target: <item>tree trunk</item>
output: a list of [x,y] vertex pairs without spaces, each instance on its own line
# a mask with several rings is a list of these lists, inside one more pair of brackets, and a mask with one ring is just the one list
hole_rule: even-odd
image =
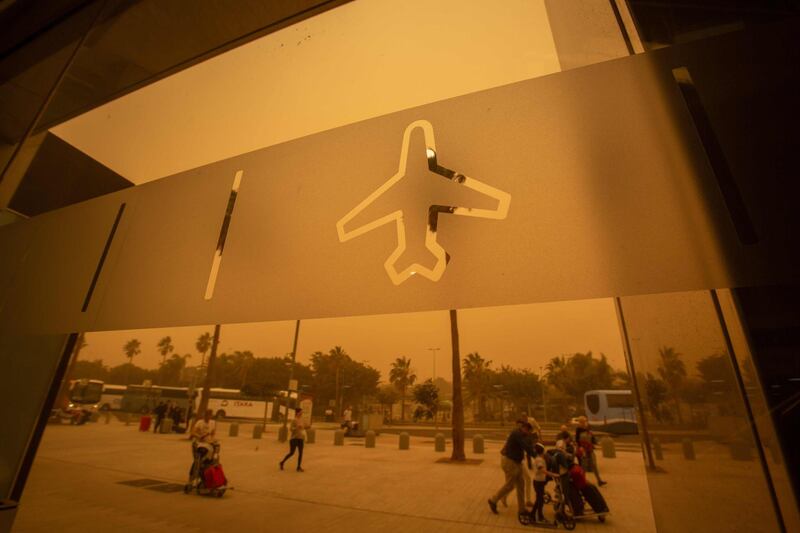
[[404,386],[401,390],[401,422],[405,422],[405,407],[406,389]]
[[457,311],[451,308],[450,313],[451,330],[452,350],[452,372],[453,390],[452,401],[453,405],[452,420],[452,450],[451,461],[462,461],[466,459],[464,448],[464,412],[462,396],[459,339],[457,320]]
[[218,323],[215,327],[208,364],[203,387],[201,394],[200,401],[196,414],[196,418],[198,419],[202,417],[207,409],[213,377],[218,345],[220,336],[220,326]]

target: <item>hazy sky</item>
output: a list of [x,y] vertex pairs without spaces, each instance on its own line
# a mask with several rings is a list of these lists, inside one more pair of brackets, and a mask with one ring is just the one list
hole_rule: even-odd
[[[607,354],[611,365],[618,369],[625,369],[620,335],[612,299],[589,300],[460,310],[458,315],[462,356],[477,351],[497,367],[504,364],[537,370],[550,358],[557,355],[590,350]],[[338,344],[356,361],[365,361],[379,370],[383,380],[387,378],[391,363],[398,356],[410,357],[418,378],[423,380],[433,376],[433,353],[436,353],[436,375],[451,380],[450,360],[451,354],[449,311],[427,312],[311,320],[302,320],[297,352],[299,362],[308,363],[311,352],[328,350]],[[139,366],[156,367],[160,357],[155,344],[165,335],[171,336],[177,354],[192,353],[191,365],[198,364],[200,357],[194,349],[195,339],[205,331],[213,332],[213,326],[190,327],[87,333],[88,346],[79,354],[82,360],[102,359],[106,365],[113,366],[126,362],[122,347],[127,340],[137,337],[142,343],[142,352],[134,361]],[[219,351],[251,350],[256,356],[280,356],[291,352],[295,323],[286,321],[222,325]],[[438,353],[428,350],[439,347]]]

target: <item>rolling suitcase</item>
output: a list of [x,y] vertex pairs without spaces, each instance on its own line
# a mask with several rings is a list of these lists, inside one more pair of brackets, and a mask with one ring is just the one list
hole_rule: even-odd
[[605,500],[597,486],[590,483],[587,483],[585,487],[581,489],[581,493],[594,512],[599,513],[609,512],[609,509]]
[[150,425],[152,420],[150,416],[145,415],[140,418],[140,419],[139,431],[145,432],[149,431]]

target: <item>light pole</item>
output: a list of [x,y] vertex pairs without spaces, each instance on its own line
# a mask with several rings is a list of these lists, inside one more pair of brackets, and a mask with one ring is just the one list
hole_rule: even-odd
[[547,422],[546,398],[546,383],[544,379],[543,380],[544,372],[543,374],[544,367],[540,365],[540,373],[539,377],[542,384],[542,388],[543,410],[543,422]]
[[300,321],[299,318],[296,322],[296,326],[294,335],[293,348],[291,354],[291,362],[288,387],[287,386],[286,406],[283,421],[282,431],[279,436],[285,437],[280,440],[285,442],[288,431],[287,427],[288,421],[288,411],[291,398],[291,393],[292,383],[294,380],[294,370],[296,357],[296,353],[300,326]]
[[[441,348],[437,347],[435,348],[428,348],[428,350],[432,352],[433,360],[433,375],[432,382],[435,386],[436,374],[436,360],[438,353],[437,353]],[[435,425],[435,429],[438,430],[438,408],[434,414]]]

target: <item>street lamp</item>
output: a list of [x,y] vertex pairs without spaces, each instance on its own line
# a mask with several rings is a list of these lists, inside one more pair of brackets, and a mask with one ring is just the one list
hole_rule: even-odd
[[300,325],[300,321],[299,318],[296,322],[292,352],[290,352],[291,358],[289,380],[285,405],[285,411],[283,421],[282,432],[278,435],[284,437],[281,441],[285,441],[287,436],[288,412],[291,396],[291,391],[294,378],[294,373],[297,347]]

